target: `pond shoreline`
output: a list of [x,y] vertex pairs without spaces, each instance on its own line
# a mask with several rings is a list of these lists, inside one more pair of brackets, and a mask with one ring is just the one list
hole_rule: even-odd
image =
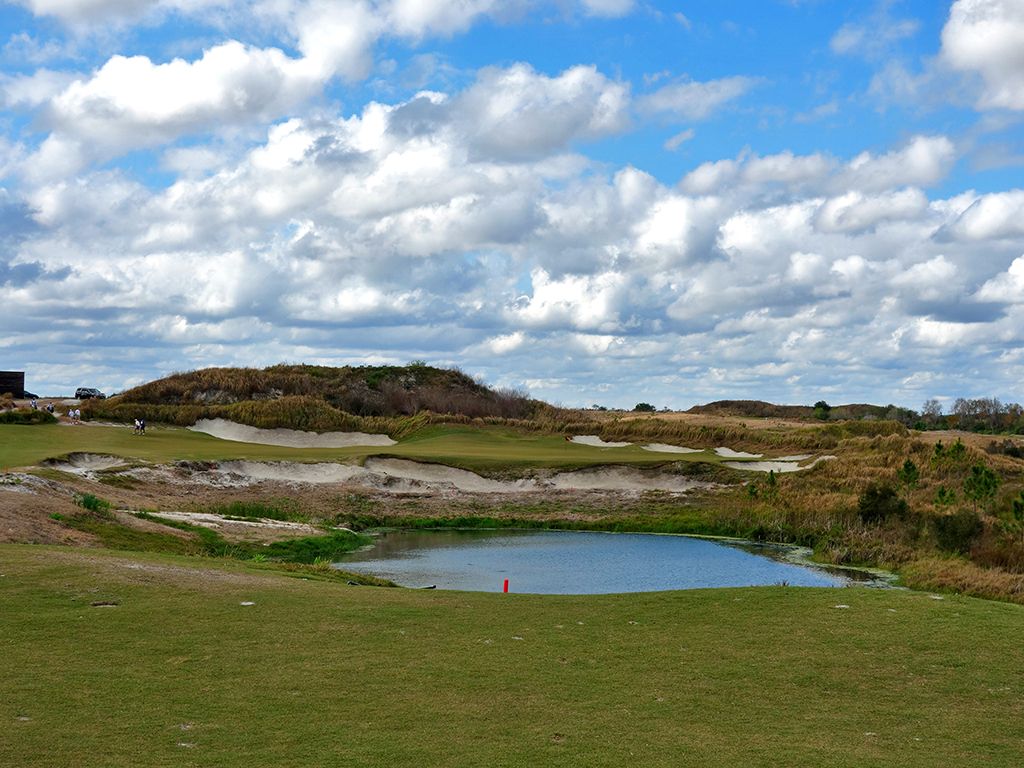
[[[810,557],[812,550],[798,545],[758,542],[723,536],[546,528],[425,526],[409,528],[387,526],[368,531],[376,542],[336,561],[332,567],[371,573],[411,587],[436,582],[440,588],[477,591],[497,582],[497,574],[527,574],[527,592],[557,594],[636,592],[765,585],[891,588],[896,576],[882,571],[815,563]],[[614,534],[630,541],[611,546],[596,534]],[[681,542],[721,545],[721,549],[687,545]],[[679,541],[678,547],[666,542]]]
[[[776,558],[799,566],[829,572],[833,571],[867,575],[872,578],[859,581],[856,585],[877,588],[908,589],[899,584],[900,578],[898,573],[873,566],[837,564],[815,560],[813,548],[794,543],[761,541],[733,536],[711,534],[634,530],[604,530],[593,528],[560,527],[556,524],[542,527],[525,525],[493,526],[380,526],[360,531],[372,537],[393,532],[467,531],[514,532],[540,532],[544,531],[574,533],[596,533],[614,535],[634,535],[680,537],[710,541],[737,546],[750,550],[763,550],[778,553],[782,557]],[[356,551],[372,550],[375,543],[370,543]]]

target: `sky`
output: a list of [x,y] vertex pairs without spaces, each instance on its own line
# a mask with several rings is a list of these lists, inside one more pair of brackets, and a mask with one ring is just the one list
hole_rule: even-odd
[[892,403],[917,408],[927,399],[990,396],[1021,402],[1024,355],[1024,0],[734,0],[0,0],[0,368],[27,371],[26,386],[38,394],[62,394],[84,385],[115,391],[177,371],[217,366],[404,364],[414,360],[460,368],[494,386],[515,387],[562,406],[683,407],[718,399]]

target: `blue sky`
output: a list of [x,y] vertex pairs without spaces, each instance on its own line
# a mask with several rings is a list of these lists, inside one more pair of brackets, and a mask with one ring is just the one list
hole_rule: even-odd
[[1024,362],[1024,130],[1024,6],[1017,0],[835,2],[828,0],[649,2],[637,0],[16,0],[0,13],[0,365],[28,371],[30,389],[55,393],[89,385],[115,390],[180,369],[296,361],[336,364],[429,360],[563,404],[631,406],[639,400],[679,408],[718,398],[892,402],[917,407],[928,397],[993,396],[1019,401]]

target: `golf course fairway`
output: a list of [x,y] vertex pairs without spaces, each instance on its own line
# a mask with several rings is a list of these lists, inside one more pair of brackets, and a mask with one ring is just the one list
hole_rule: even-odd
[[355,587],[306,573],[285,573],[268,564],[26,545],[1,545],[0,604],[3,608],[0,765],[63,766],[628,766],[1020,766],[1024,741],[1023,652],[1024,608],[1010,604],[898,590],[769,587],[582,597],[511,595]]

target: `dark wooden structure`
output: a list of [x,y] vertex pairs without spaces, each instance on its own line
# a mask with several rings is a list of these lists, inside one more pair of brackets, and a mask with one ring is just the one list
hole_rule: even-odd
[[25,372],[11,371],[0,371],[0,395],[11,393],[15,399],[19,399],[25,397],[25,390],[24,386],[25,376]]

